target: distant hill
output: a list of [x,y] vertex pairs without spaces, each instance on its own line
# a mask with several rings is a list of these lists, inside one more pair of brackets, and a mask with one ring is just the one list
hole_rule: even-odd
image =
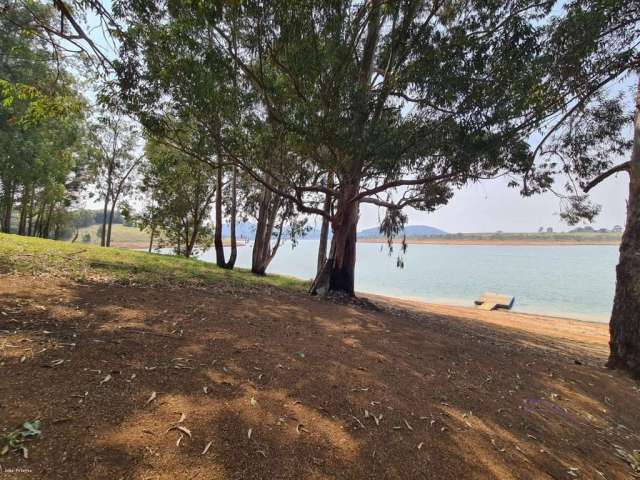
[[[447,232],[434,227],[423,225],[410,225],[404,227],[404,232],[407,237],[422,236],[434,236],[447,235]],[[357,233],[359,238],[370,238],[381,237],[382,235],[379,230],[379,227],[368,228]]]

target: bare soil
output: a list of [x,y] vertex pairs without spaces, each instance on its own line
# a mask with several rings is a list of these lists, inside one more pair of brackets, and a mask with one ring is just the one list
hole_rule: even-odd
[[28,420],[41,419],[44,436],[29,443],[29,460],[12,452],[0,458],[0,478],[28,479],[496,479],[632,479],[634,449],[640,449],[639,386],[623,374],[602,368],[607,354],[607,326],[524,315],[428,305],[372,297],[373,306],[343,305],[270,287],[258,287],[240,291],[221,288],[133,288],[104,283],[78,283],[60,278],[0,275],[0,436]]

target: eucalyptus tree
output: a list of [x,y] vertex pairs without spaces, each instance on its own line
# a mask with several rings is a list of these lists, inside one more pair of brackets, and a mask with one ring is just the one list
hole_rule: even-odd
[[[523,137],[513,133],[513,119],[520,114],[520,105],[515,103],[530,87],[526,73],[536,76],[537,33],[534,18],[549,11],[548,3],[466,1],[463,8],[455,2],[412,0],[397,2],[244,2],[237,4],[196,3],[183,1],[136,2],[123,0],[116,9],[126,29],[118,78],[131,108],[149,116],[161,103],[198,112],[199,125],[206,136],[230,103],[221,99],[218,92],[233,85],[249,92],[248,114],[279,125],[286,131],[287,159],[293,167],[286,176],[272,170],[271,159],[251,159],[234,136],[219,137],[217,156],[229,159],[279,197],[290,200],[301,213],[320,215],[331,224],[333,235],[325,276],[319,279],[324,288],[353,294],[357,227],[360,204],[367,203],[387,209],[385,229],[391,236],[403,221],[402,208],[409,207],[429,211],[448,201],[457,186],[505,171],[522,171],[528,151]],[[325,180],[330,172],[335,177],[331,188]],[[328,194],[332,205],[327,209],[321,207]]]
[[112,225],[117,204],[134,186],[134,175],[143,157],[136,153],[140,137],[132,122],[122,115],[105,112],[101,112],[90,128],[91,153],[94,160],[96,175],[96,187],[103,202],[103,213],[101,233],[101,246],[110,246]]
[[[541,30],[541,43],[544,49],[540,63],[545,68],[534,90],[543,101],[537,103],[537,114],[531,118],[539,133],[530,155],[529,166],[523,173],[521,181],[515,181],[526,196],[550,190],[562,197],[567,206],[561,214],[570,224],[592,219],[599,213],[600,207],[591,203],[586,193],[603,181],[616,173],[625,172],[630,176],[626,224],[620,248],[614,304],[610,324],[611,333],[609,367],[629,370],[638,376],[640,372],[640,243],[640,82],[636,76],[640,70],[640,4],[633,2],[586,0],[573,0],[560,4]],[[554,184],[565,178],[564,192]],[[536,95],[529,95],[524,101],[531,103],[536,101]],[[638,83],[638,90],[631,87],[632,82]],[[630,161],[622,160],[629,154]]]
[[204,250],[212,244],[212,229],[209,221],[213,197],[217,191],[213,179],[215,172],[211,169],[208,176],[197,161],[173,148],[149,139],[145,147],[147,161],[142,168],[142,190],[148,195],[146,210],[140,218],[141,227],[148,228],[154,233],[162,234],[173,245],[176,254],[190,257],[197,250]]
[[24,31],[20,25],[31,23],[31,11],[47,15],[48,9],[38,4],[18,8],[12,2],[0,18],[0,191],[3,231],[9,231],[16,205],[19,201],[19,211],[17,233],[47,236],[54,210],[65,207],[72,201],[83,164],[80,144],[83,132],[85,102],[78,93],[75,79],[66,68],[66,63],[52,64],[47,43]]

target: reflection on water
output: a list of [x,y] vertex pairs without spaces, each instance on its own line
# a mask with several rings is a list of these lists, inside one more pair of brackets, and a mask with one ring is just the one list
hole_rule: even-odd
[[[396,254],[389,256],[385,245],[359,243],[357,251],[356,286],[358,291],[413,298],[435,303],[469,305],[485,291],[496,291],[516,296],[515,310],[527,312],[557,315],[607,322],[611,310],[615,283],[615,267],[618,255],[617,247],[613,245],[494,246],[490,245],[409,245],[406,255],[403,269],[396,268]],[[309,279],[314,277],[318,244],[317,240],[302,240],[294,250],[290,244],[283,244],[268,271]],[[250,268],[251,246],[238,248],[238,267]],[[199,257],[214,262],[215,255],[212,249]]]

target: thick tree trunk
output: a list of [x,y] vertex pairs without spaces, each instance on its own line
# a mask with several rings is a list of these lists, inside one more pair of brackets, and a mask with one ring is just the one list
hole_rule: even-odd
[[607,367],[627,370],[636,377],[640,378],[640,84],[639,82],[634,127],[634,145],[629,169],[630,181],[626,224],[621,243],[613,310],[610,325],[610,355]]
[[[327,257],[327,253],[328,237],[330,225],[328,218],[323,217],[320,235],[317,262],[317,270],[316,274],[319,275],[325,265]],[[332,199],[330,194],[326,194],[323,211],[328,214],[330,213],[331,203]],[[333,186],[333,174],[329,172],[327,179],[327,187],[331,189]]]
[[359,183],[355,182],[342,188],[337,212],[332,222],[333,234],[330,253],[325,265],[312,286],[312,293],[340,292],[351,296],[355,296],[354,275],[355,271],[356,255],[357,226],[359,214],[359,203],[350,201],[359,189]]

